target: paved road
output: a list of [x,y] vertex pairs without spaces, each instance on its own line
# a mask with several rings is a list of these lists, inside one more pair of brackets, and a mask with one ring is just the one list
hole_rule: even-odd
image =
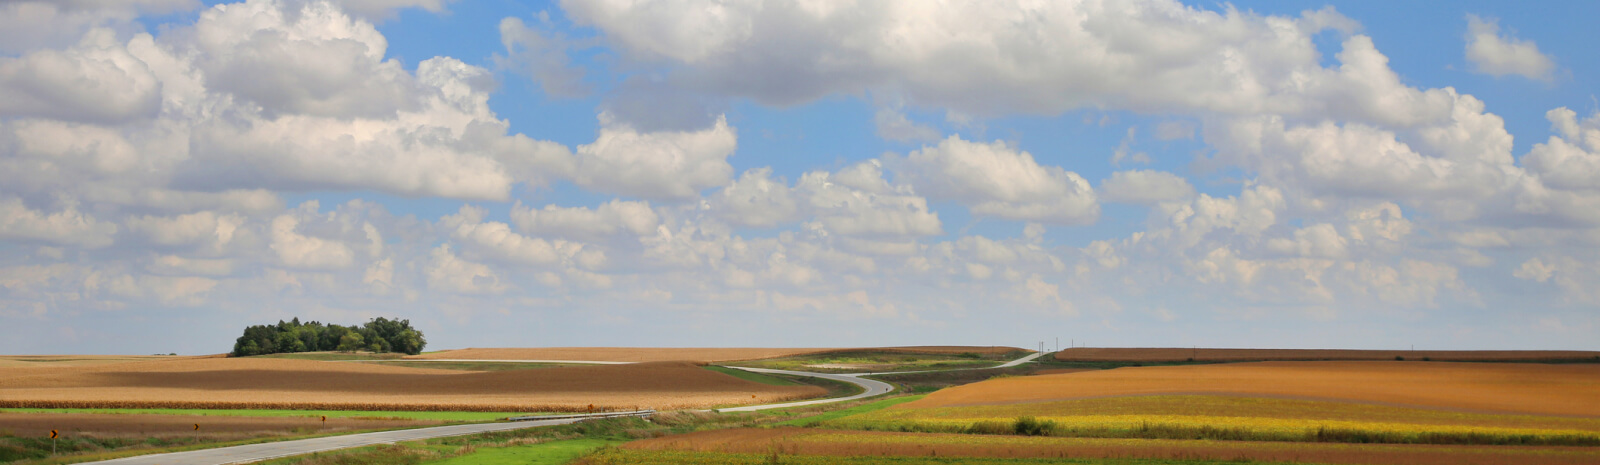
[[718,412],[741,412],[793,407],[847,401],[870,397],[891,392],[895,388],[891,384],[861,377],[871,375],[913,373],[1000,368],[1014,367],[1033,360],[1045,354],[1040,351],[1024,357],[993,367],[962,368],[958,369],[870,373],[836,374],[731,366],[727,367],[759,373],[778,374],[824,378],[853,384],[864,388],[864,392],[853,396],[774,404],[717,409]]
[[824,378],[853,384],[864,388],[864,392],[852,396],[775,404],[762,405],[717,409],[718,412],[743,412],[847,401],[880,395],[893,391],[894,386],[888,383],[859,377],[859,374],[835,374],[756,368],[729,366],[732,368],[759,373],[778,374]]
[[173,453],[145,455],[91,463],[125,465],[216,465],[255,462],[275,458],[348,448],[434,438],[456,436],[572,423],[598,417],[623,415],[615,414],[569,415],[558,419],[511,422],[456,425],[336,436],[208,449]]

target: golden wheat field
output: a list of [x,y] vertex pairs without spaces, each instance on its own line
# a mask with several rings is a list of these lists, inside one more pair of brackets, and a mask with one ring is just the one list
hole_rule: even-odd
[[740,429],[704,431],[630,442],[621,447],[634,451],[685,451],[726,453],[819,455],[824,456],[884,456],[941,458],[964,457],[1024,458],[1154,458],[1158,459],[1288,461],[1300,463],[1323,463],[1393,465],[1434,465],[1520,464],[1539,465],[1600,463],[1600,449],[1589,447],[1523,447],[1308,443],[1185,440],[1070,438],[852,431],[843,431],[809,428]]
[[747,381],[705,369],[687,361],[482,372],[459,371],[289,359],[251,358],[198,358],[177,360],[143,361],[75,367],[48,367],[0,368],[0,407],[249,408],[375,410],[548,411],[583,411],[590,405],[613,409],[646,408],[669,409],[783,401],[824,395],[825,390],[812,386],[775,386]]
[[926,354],[958,354],[962,353],[1001,354],[1025,350],[1013,347],[995,346],[904,346],[875,348],[652,348],[596,347],[506,348],[472,348],[434,352],[404,358],[411,359],[525,360],[558,360],[624,362],[685,361],[712,363],[764,359],[836,352],[861,351]]
[[1097,397],[1160,394],[1230,394],[1381,403],[1490,412],[1556,415],[1600,416],[1600,365],[1586,364],[1557,365],[1541,364],[1421,362],[1259,362],[1228,364],[1123,368],[1107,370],[998,379],[941,390],[919,400],[893,408],[918,408],[1050,401]]
[[1079,347],[1058,351],[1053,358],[1062,361],[1221,361],[1308,361],[1317,360],[1340,361],[1370,361],[1393,360],[1397,357],[1410,361],[1429,359],[1433,361],[1519,361],[1600,360],[1600,352],[1592,351],[1446,351],[1295,349],[1226,349],[1204,348],[1087,348]]

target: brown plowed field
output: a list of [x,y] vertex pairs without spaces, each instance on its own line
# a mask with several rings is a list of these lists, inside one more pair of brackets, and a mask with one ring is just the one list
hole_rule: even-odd
[[513,348],[474,348],[444,351],[406,357],[410,359],[522,360],[557,360],[631,362],[686,361],[709,363],[764,359],[843,351],[876,351],[897,353],[952,354],[969,353],[998,354],[1025,350],[1020,348],[997,346],[907,346],[901,347],[867,348],[647,348],[591,347]]
[[773,402],[824,395],[824,389],[812,386],[775,386],[742,380],[686,362],[666,362],[485,372],[474,372],[385,366],[373,364],[258,358],[213,358],[135,362],[81,367],[0,368],[0,407],[253,408],[378,410],[565,411],[585,410],[590,405],[608,408],[697,408],[733,404]]
[[895,406],[891,409],[1054,401],[1079,398],[1155,394],[1217,394],[1256,395],[1365,402],[1497,412],[1586,416],[1600,416],[1600,365],[1584,364],[1561,365],[1501,363],[1396,362],[1261,362],[1230,364],[1124,368],[1085,372],[996,379],[937,391],[920,400]]
[[483,360],[561,360],[584,361],[638,362],[685,361],[708,363],[781,357],[835,350],[823,348],[635,348],[613,347],[553,347],[549,348],[474,348],[444,351],[406,357],[410,359],[460,359]]
[[786,454],[837,456],[977,457],[1014,458],[1155,458],[1193,460],[1230,460],[1243,459],[1278,462],[1392,465],[1429,465],[1526,464],[1530,465],[1593,464],[1600,460],[1600,449],[1583,447],[1539,447],[1403,445],[1175,440],[1063,438],[821,430],[810,428],[712,430],[630,442],[621,447],[632,450],[680,450],[706,452],[769,454],[776,451]]
[[176,360],[198,358],[210,358],[215,356],[133,356],[111,355],[12,355],[10,356],[0,356],[0,368],[11,368],[84,366],[141,361],[164,360]]
[[[7,431],[18,437],[48,437],[50,430],[58,430],[66,437],[89,435],[100,437],[128,436],[133,437],[168,436],[203,436],[217,438],[227,438],[268,434],[305,434],[376,429],[390,429],[443,424],[443,421],[429,420],[351,418],[329,418],[325,424],[317,417],[273,417],[117,414],[0,413],[0,431]],[[197,424],[201,425],[198,431],[193,428]]]
[[1589,360],[1600,361],[1600,352],[1594,351],[1426,351],[1388,350],[1280,349],[1145,348],[1071,348],[1058,351],[1054,356],[1059,361],[1184,361],[1191,358],[1195,361],[1365,361],[1394,360],[1397,356],[1409,361],[1421,360],[1425,357],[1433,361],[1556,361]]

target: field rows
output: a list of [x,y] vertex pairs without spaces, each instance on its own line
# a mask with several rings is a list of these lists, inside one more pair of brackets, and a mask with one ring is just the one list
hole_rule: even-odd
[[1428,359],[1435,361],[1600,361],[1600,352],[1592,351],[1458,351],[1291,349],[1225,349],[1203,348],[1086,348],[1081,347],[1060,350],[1053,357],[1061,361],[1117,361],[1140,362],[1173,361],[1303,361],[1313,360],[1378,361],[1402,359],[1412,361]]
[[998,379],[942,390],[917,402],[899,408],[914,408],[1044,402],[1101,397],[1164,394],[1213,394],[1364,402],[1504,413],[1600,417],[1600,398],[1594,386],[1600,386],[1600,365],[1583,364],[1563,365],[1492,363],[1398,362],[1260,362],[1252,363],[1128,368]]
[[714,372],[685,361],[486,372],[458,371],[288,359],[246,358],[214,358],[128,363],[80,367],[0,369],[0,408],[153,408],[446,411],[585,411],[590,408],[629,409],[637,408],[678,409],[793,400],[821,396],[827,391],[814,386],[778,386],[753,382]]
[[845,457],[894,457],[922,461],[933,458],[1078,459],[1164,459],[1187,463],[1204,460],[1249,460],[1360,464],[1591,464],[1600,461],[1600,448],[1568,447],[1526,448],[1522,447],[1300,443],[1228,441],[1062,438],[821,430],[802,428],[778,428],[774,429],[739,429],[708,431],[637,441],[624,445],[625,452],[616,454],[615,461],[594,463],[695,463],[747,463],[748,457],[730,457],[742,453],[764,458],[778,452],[783,463],[825,463]]

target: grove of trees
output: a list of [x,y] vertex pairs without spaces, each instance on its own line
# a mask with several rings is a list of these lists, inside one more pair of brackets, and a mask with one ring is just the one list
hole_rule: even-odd
[[244,356],[299,352],[326,351],[345,351],[396,352],[414,355],[419,354],[426,345],[426,341],[421,331],[411,327],[409,320],[375,318],[360,326],[343,326],[335,324],[324,324],[314,321],[302,323],[297,317],[287,322],[281,320],[275,325],[258,325],[247,327],[242,336],[237,338],[231,356]]

